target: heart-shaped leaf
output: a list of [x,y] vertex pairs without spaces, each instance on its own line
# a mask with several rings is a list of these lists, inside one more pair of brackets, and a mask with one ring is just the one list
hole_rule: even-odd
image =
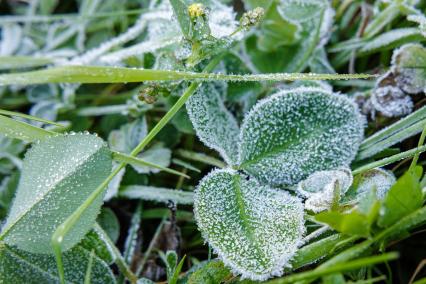
[[239,128],[236,120],[230,112],[226,109],[222,100],[221,96],[213,84],[203,84],[194,95],[193,94],[187,102],[186,106],[189,116],[199,138],[203,142],[208,146],[218,151],[227,163],[232,165],[236,163],[238,151],[236,145],[238,145],[238,140]]
[[[24,250],[35,253],[53,253],[50,243],[52,235],[56,228],[82,204],[87,198],[102,182],[110,174],[112,165],[111,154],[103,140],[95,135],[83,134],[70,134],[51,137],[37,143],[28,151],[24,160],[20,181],[15,198],[1,236],[10,245],[15,245]],[[92,227],[101,207],[103,197],[101,194],[90,207],[85,211],[80,219],[64,239],[62,247],[64,251],[75,245]]]
[[[54,256],[49,256],[29,253],[0,243],[0,283],[25,283],[29,284],[50,283],[59,283],[59,277]],[[85,274],[90,258],[90,251],[87,250],[80,246],[77,246],[64,254],[63,258],[65,269],[65,275],[66,283],[83,283],[85,278]],[[107,264],[95,255],[93,259],[90,282],[100,284],[107,283],[109,284],[116,283],[115,279]]]
[[227,266],[231,267],[235,273],[242,274],[242,277],[257,280],[264,280],[272,276],[282,274],[283,268],[294,254],[304,233],[303,205],[300,200],[284,191],[275,189],[259,184],[255,179],[242,175],[235,171],[229,169],[225,170],[215,170],[202,179],[197,189],[194,201],[194,211],[198,226],[204,237]]
[[258,103],[245,118],[241,128],[240,141],[240,167],[263,183],[268,183],[274,185],[293,185],[305,178],[316,171],[327,170],[347,165],[352,161],[363,138],[364,119],[360,114],[356,105],[343,95],[336,95],[319,88],[299,88],[294,90],[280,92]]

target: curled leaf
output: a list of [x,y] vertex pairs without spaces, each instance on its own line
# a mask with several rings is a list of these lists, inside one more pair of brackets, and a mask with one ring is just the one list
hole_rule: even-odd
[[327,170],[348,165],[353,159],[363,138],[364,119],[360,114],[356,105],[343,95],[339,95],[317,88],[299,88],[294,90],[280,92],[258,103],[249,113],[246,117],[241,128],[240,141],[240,168],[257,178],[260,182],[276,185],[294,185],[316,171]]
[[282,275],[284,266],[288,265],[289,261],[295,253],[305,231],[303,213],[303,206],[299,199],[290,195],[284,191],[275,189],[262,185],[255,179],[242,175],[235,171],[228,169],[226,170],[215,170],[205,177],[198,185],[194,200],[194,208],[195,216],[198,226],[204,237],[227,266],[231,267],[234,273],[241,274],[243,278],[249,278],[253,280],[264,280],[272,276]]

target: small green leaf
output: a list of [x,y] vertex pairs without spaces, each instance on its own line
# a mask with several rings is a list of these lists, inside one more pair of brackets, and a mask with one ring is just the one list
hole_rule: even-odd
[[367,237],[369,234],[369,224],[364,214],[363,214],[355,210],[349,213],[343,213],[335,211],[326,211],[319,214],[315,216],[315,219],[320,222],[327,224],[331,227],[342,233],[352,235],[363,236]]
[[237,122],[233,115],[227,110],[220,94],[213,84],[203,84],[189,99],[186,104],[186,106],[189,116],[199,138],[203,142],[208,146],[218,151],[228,164],[233,165],[237,162],[238,156],[238,148],[235,146],[238,145],[239,129]]
[[330,93],[322,89],[312,88],[300,88],[293,90],[280,92],[258,103],[246,116],[241,128],[240,141],[240,167],[263,182],[275,185],[293,185],[317,171],[327,170],[343,166],[348,166],[355,156],[363,137],[364,120],[355,104],[344,96]]
[[[56,135],[36,144],[28,151],[24,160],[20,183],[15,198],[5,225],[0,236],[9,244],[34,253],[54,253],[50,244],[52,235],[58,226],[65,221],[109,175],[112,167],[111,154],[104,141],[95,135],[83,134]],[[103,195],[100,195],[71,230],[63,242],[63,251],[68,250],[84,237],[87,232],[91,229],[102,204]]]
[[131,199],[137,199],[161,202],[168,203],[170,200],[178,204],[193,204],[194,193],[192,192],[185,191],[174,189],[161,188],[157,187],[136,185],[130,185],[122,187],[119,193],[120,197]]
[[170,4],[172,5],[173,11],[176,17],[183,35],[184,35],[185,38],[190,39],[191,21],[188,11],[188,7],[184,1],[182,0],[170,0]]
[[200,284],[198,283],[211,284],[222,283],[225,279],[231,275],[231,271],[225,267],[222,261],[214,260],[209,262],[194,272],[190,275],[187,283],[190,284]]
[[195,216],[198,226],[204,237],[227,266],[231,267],[234,273],[242,274],[242,277],[254,280],[264,280],[272,276],[282,275],[284,267],[295,253],[305,231],[303,213],[303,206],[299,199],[290,195],[286,192],[261,185],[254,178],[250,178],[230,169],[213,171],[202,180],[197,188],[194,203]]
[[78,245],[84,248],[88,251],[94,250],[95,254],[106,263],[110,265],[114,262],[116,258],[112,249],[109,245],[104,239],[103,233],[96,229],[96,227],[90,231],[82,240]]
[[167,280],[168,278],[169,282],[173,275],[177,265],[178,257],[175,251],[167,251],[165,256],[167,272]]
[[[9,246],[4,244],[0,244],[0,283],[24,283],[29,284],[52,283],[59,283],[59,278],[56,266],[56,262],[53,256],[29,253]],[[90,256],[90,252],[80,246],[77,246],[64,254],[63,259],[65,267],[65,275],[66,283],[83,283]],[[91,276],[91,283],[96,284],[111,284],[116,283],[115,279],[107,264],[95,255],[93,261]]]
[[403,217],[421,207],[423,203],[423,197],[422,190],[420,186],[420,180],[423,170],[419,165],[412,171],[408,171],[401,177],[397,181],[388,192],[386,196],[379,216],[378,225],[382,227],[388,227]]
[[100,213],[97,218],[98,223],[103,229],[107,234],[110,239],[115,243],[118,239],[120,232],[120,224],[118,219],[114,212],[109,208],[105,207],[103,208],[102,208]]

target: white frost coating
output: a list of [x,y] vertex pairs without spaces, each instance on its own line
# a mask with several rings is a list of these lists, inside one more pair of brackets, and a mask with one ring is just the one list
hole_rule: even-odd
[[353,179],[350,168],[342,168],[336,170],[315,172],[305,180],[299,183],[296,189],[298,193],[307,198],[305,205],[305,209],[310,210],[317,213],[331,208],[334,198],[334,194],[336,187],[340,192],[340,196],[343,196],[349,188],[352,183]]
[[3,56],[8,56],[14,54],[15,52],[19,47],[20,46],[23,32],[19,25],[15,24],[6,24],[1,26],[1,34],[2,38],[0,44],[0,55]]
[[193,204],[194,194],[193,192],[171,189],[154,187],[150,186],[131,185],[123,187],[120,191],[120,197],[123,197],[131,199],[137,199],[153,201],[168,203],[170,201],[179,204]]
[[300,200],[284,191],[271,188],[260,184],[253,178],[249,178],[230,169],[215,170],[202,179],[196,190],[194,201],[194,215],[202,235],[227,266],[231,267],[235,274],[241,274],[241,278],[249,278],[253,280],[265,280],[273,276],[280,276],[301,243],[305,230],[304,225],[303,206]]
[[354,102],[343,95],[334,94],[318,88],[301,88],[281,92],[259,102],[246,116],[242,125],[240,135],[241,143],[239,157],[240,167],[262,182],[274,185],[294,185],[316,171],[326,170],[349,165],[353,159],[363,138],[363,131],[365,119],[360,113],[357,106]]
[[423,36],[426,37],[426,17],[423,15],[409,15],[407,18],[407,20],[415,22],[419,24],[419,28]]
[[189,99],[186,103],[186,107],[188,112],[189,117],[200,140],[209,147],[218,151],[224,159],[229,165],[236,165],[238,155],[239,131],[238,123],[232,114],[226,109],[219,93],[213,83],[203,83],[193,95]]
[[412,94],[422,93],[426,91],[426,69],[423,67],[426,66],[426,49],[420,44],[406,44],[398,49],[395,49],[392,56],[392,71],[395,76],[395,80],[398,86],[405,92]]
[[397,117],[406,115],[412,112],[414,105],[411,97],[403,93],[398,87],[392,86],[382,86],[374,89],[371,97],[371,103],[374,108],[385,116],[390,117]]
[[384,199],[385,195],[396,181],[394,174],[390,171],[378,168],[367,171],[357,176],[356,181],[357,186],[356,189],[356,199],[358,200],[362,198],[375,188],[376,192],[377,199],[381,200]]

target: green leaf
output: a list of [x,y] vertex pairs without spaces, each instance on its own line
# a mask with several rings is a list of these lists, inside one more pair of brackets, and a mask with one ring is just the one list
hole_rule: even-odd
[[209,262],[194,272],[190,275],[187,283],[190,284],[200,284],[198,283],[211,284],[222,283],[225,279],[231,275],[231,271],[225,267],[222,261],[214,260]]
[[193,126],[200,140],[210,147],[218,151],[227,163],[231,165],[236,164],[238,157],[238,148],[235,146],[238,145],[239,129],[238,123],[232,114],[225,108],[221,95],[213,84],[203,84],[189,99],[186,103],[186,107]]
[[[20,182],[13,205],[1,234],[0,238],[5,240],[8,244],[17,246],[21,249],[36,253],[54,253],[50,244],[52,235],[58,226],[77,209],[110,173],[112,165],[111,154],[104,141],[95,135],[83,134],[69,134],[51,137],[33,145],[25,156]],[[101,194],[83,215],[63,241],[63,250],[66,251],[76,244],[92,227],[102,204],[103,195]]]
[[30,142],[44,139],[48,137],[56,134],[54,132],[33,126],[33,125],[27,123],[12,119],[2,115],[0,115],[0,133],[4,134],[6,137],[18,139]]
[[184,1],[180,0],[170,0],[170,4],[172,5],[173,11],[176,17],[179,24],[181,30],[185,38],[190,39],[191,21],[188,11],[188,7]]
[[303,206],[299,199],[290,195],[285,191],[274,189],[261,185],[254,178],[250,178],[230,169],[216,170],[204,177],[198,186],[194,201],[194,213],[199,229],[204,237],[227,266],[231,267],[234,273],[242,274],[242,277],[254,280],[264,280],[272,276],[281,275],[284,267],[295,253],[305,231],[303,213]]
[[415,94],[423,92],[426,92],[426,48],[419,44],[407,44],[394,51],[392,58],[393,72],[395,76],[395,80],[398,86],[404,91],[411,94]]
[[300,88],[293,90],[280,92],[258,103],[246,116],[241,128],[240,167],[263,182],[275,185],[293,185],[317,171],[328,170],[343,166],[348,166],[353,159],[362,140],[363,136],[364,120],[355,104],[345,96],[330,93],[322,89],[312,88]]
[[378,222],[379,226],[384,227],[390,226],[403,217],[421,207],[423,203],[423,197],[422,190],[420,186],[420,180],[423,170],[419,165],[412,171],[407,171],[403,176],[399,178],[386,195],[380,214]]
[[170,250],[166,252],[165,259],[167,274],[167,280],[168,278],[169,282],[172,277],[177,265],[178,257],[175,251],[170,251]]
[[110,265],[116,260],[116,258],[112,249],[109,245],[104,238],[103,232],[100,232],[96,227],[86,234],[86,235],[78,245],[90,252],[90,251],[94,251],[96,255],[106,263]]
[[[0,283],[26,283],[30,284],[49,283],[59,283],[59,278],[56,266],[56,262],[53,256],[38,254],[34,254],[17,249],[4,244],[0,244]],[[80,246],[77,246],[64,254],[63,259],[65,267],[65,275],[66,283],[83,283],[87,267],[90,257],[90,252]],[[91,283],[105,284],[110,283],[116,283],[114,276],[106,263],[96,256],[94,256],[91,274]]]
[[0,220],[3,220],[6,216],[12,204],[13,197],[14,197],[16,189],[18,185],[19,179],[19,173],[17,172],[9,176],[4,177],[0,182]]
[[15,69],[16,69],[45,66],[54,62],[55,61],[50,58],[37,57],[27,56],[0,56],[0,70]]
[[163,188],[149,186],[133,185],[122,187],[119,193],[120,197],[131,199],[138,199],[152,201],[162,202],[167,203],[171,201],[178,204],[193,204],[194,193],[180,190],[171,189]]
[[322,212],[315,216],[315,219],[319,222],[327,224],[331,227],[340,232],[351,235],[363,236],[367,237],[369,234],[369,224],[364,214],[363,214],[355,210],[349,213],[343,213],[335,211],[328,211]]
[[97,218],[98,223],[103,229],[107,234],[111,240],[115,243],[118,239],[120,232],[120,224],[118,219],[114,212],[110,208],[106,207],[102,208],[100,213]]

